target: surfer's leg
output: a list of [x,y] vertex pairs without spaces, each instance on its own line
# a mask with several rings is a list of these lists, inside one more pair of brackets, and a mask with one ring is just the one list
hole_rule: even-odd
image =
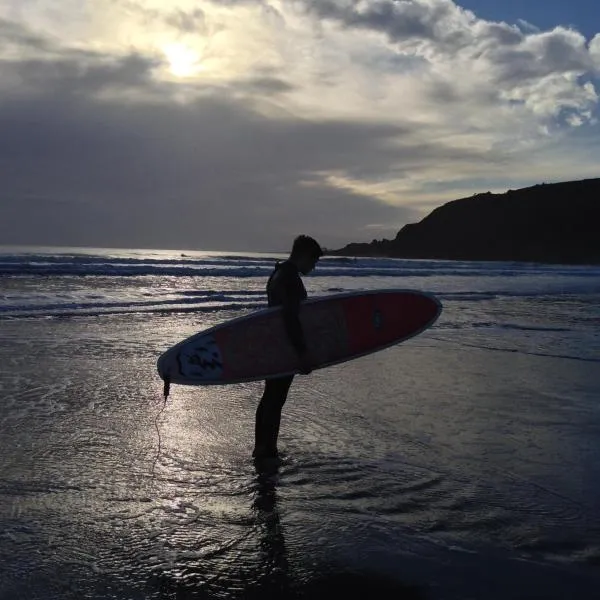
[[264,384],[264,388],[262,396],[257,408],[255,424],[255,447],[253,453],[253,457],[260,457],[266,455],[267,451],[268,427],[269,413],[272,400],[276,393],[276,380],[272,379],[267,379]]
[[278,452],[277,447],[277,442],[279,433],[281,416],[282,409],[287,399],[289,390],[294,378],[293,376],[283,378],[279,379],[270,407],[269,414],[268,434],[267,443],[267,452],[272,455],[276,456]]
[[264,432],[265,428],[264,426],[265,414],[267,409],[268,399],[270,395],[270,389],[271,387],[270,380],[266,380],[264,384],[264,390],[256,411],[255,426],[255,445],[253,453],[253,456],[256,457],[264,453],[266,445],[264,438],[265,438]]
[[255,434],[255,445],[253,456],[257,457],[264,456],[277,456],[277,441],[279,432],[281,413],[282,408],[287,398],[288,393],[294,377],[292,376],[266,380],[263,394],[256,413]]

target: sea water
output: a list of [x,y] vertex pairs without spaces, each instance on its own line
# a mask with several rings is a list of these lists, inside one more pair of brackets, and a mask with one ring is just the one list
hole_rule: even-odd
[[296,379],[284,409],[280,439],[281,465],[265,472],[252,464],[254,414],[262,389],[261,382],[208,388],[174,386],[165,405],[155,359],[169,346],[202,329],[265,307],[265,282],[279,255],[180,251],[51,248],[1,248],[0,261],[0,598],[41,600],[95,598],[329,598],[333,596],[387,598],[600,598],[600,267],[418,260],[324,258],[305,282],[310,296],[381,288],[414,289],[434,293],[444,305],[439,321],[423,334],[387,350]]

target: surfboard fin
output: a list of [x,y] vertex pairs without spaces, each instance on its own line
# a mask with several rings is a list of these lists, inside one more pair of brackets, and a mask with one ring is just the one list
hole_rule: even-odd
[[164,379],[163,393],[165,400],[168,398],[170,391],[170,380],[169,376],[165,376]]

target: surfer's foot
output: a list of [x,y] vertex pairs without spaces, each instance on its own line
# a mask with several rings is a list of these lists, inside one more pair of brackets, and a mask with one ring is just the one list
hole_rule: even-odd
[[254,466],[257,472],[258,473],[264,475],[271,475],[276,474],[280,466],[283,464],[281,458],[275,455],[267,455],[262,457],[255,457],[253,460]]
[[279,455],[276,450],[271,450],[267,448],[256,447],[252,453],[252,458],[277,458]]
[[255,447],[252,454],[253,458],[258,460],[273,459],[278,459],[278,453],[277,449],[272,449],[261,447]]

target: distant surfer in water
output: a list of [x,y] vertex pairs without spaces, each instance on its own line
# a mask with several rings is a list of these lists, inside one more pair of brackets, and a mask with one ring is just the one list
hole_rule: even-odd
[[[299,314],[301,302],[308,298],[300,274],[306,275],[314,269],[323,252],[316,240],[306,235],[300,235],[294,241],[291,253],[287,260],[277,264],[267,283],[268,306],[281,306],[285,329],[290,341],[298,355],[301,374],[307,374],[311,372],[312,359],[306,345]],[[294,375],[265,380],[263,394],[256,412],[255,437],[255,447],[252,455],[257,459],[276,458],[278,454],[277,445],[282,407],[286,400]]]

